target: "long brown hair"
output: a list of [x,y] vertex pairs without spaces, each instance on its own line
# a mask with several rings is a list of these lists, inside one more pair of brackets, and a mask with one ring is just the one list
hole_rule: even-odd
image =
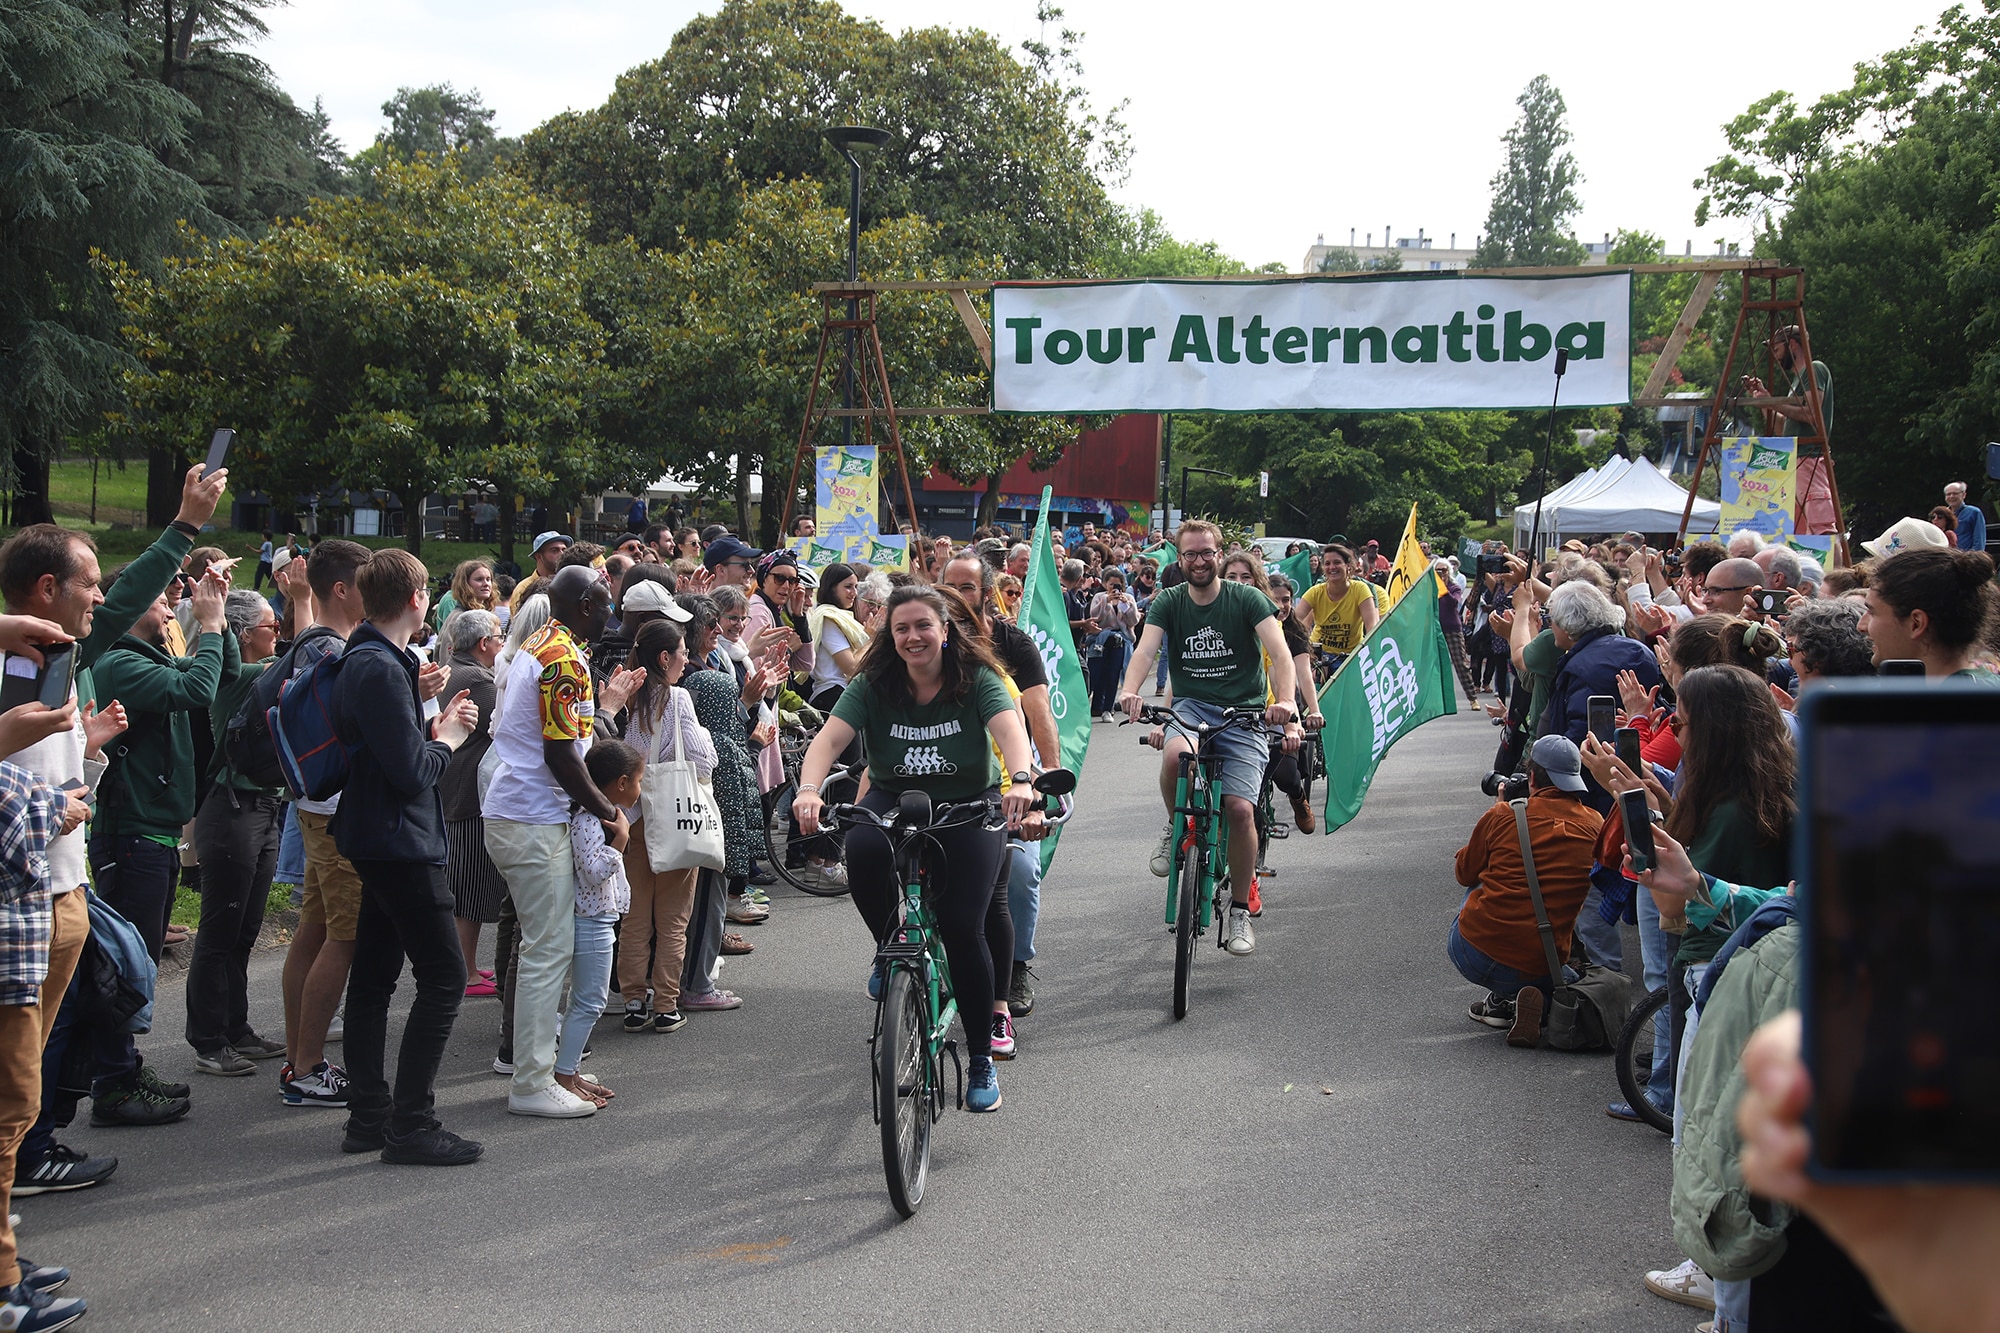
[[1683,675],[1676,693],[1685,721],[1680,734],[1684,749],[1674,810],[1666,825],[1667,833],[1685,844],[1697,837],[1724,803],[1739,800],[1757,835],[1769,843],[1787,837],[1795,811],[1796,756],[1788,729],[1763,677],[1734,664],[1700,667]]
[[1754,671],[1762,671],[1767,660],[1784,656],[1786,650],[1783,636],[1766,624],[1709,612],[1682,623],[1673,630],[1667,646],[1673,662],[1683,673],[1703,667],[1728,664]]
[[948,594],[964,608],[964,602],[953,591],[912,584],[893,589],[885,609],[882,631],[871,638],[858,672],[893,706],[908,706],[915,701],[907,667],[898,652],[890,628],[897,608],[916,601],[928,607],[947,630],[941,652],[942,684],[940,693],[962,703],[982,667],[997,673],[1002,671],[983,638],[966,636],[959,627],[945,598]]
[[1275,597],[1272,593],[1262,561],[1255,550],[1245,549],[1229,555],[1223,560],[1218,570],[1219,577],[1227,579],[1229,566],[1239,563],[1245,564],[1252,576],[1251,584],[1255,589],[1274,601]]

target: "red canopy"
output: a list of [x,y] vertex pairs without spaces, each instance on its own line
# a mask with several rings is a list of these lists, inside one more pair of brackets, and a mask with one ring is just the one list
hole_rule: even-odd
[[[1016,461],[1004,475],[999,488],[1004,495],[1039,494],[1043,486],[1051,486],[1057,496],[1088,497],[1143,507],[1150,506],[1156,493],[1161,420],[1157,414],[1130,414],[1117,417],[1105,429],[1082,432],[1054,467],[1043,472],[1030,469],[1025,458]],[[922,484],[925,490],[936,492],[983,491],[983,486],[964,486],[942,471],[934,469]]]

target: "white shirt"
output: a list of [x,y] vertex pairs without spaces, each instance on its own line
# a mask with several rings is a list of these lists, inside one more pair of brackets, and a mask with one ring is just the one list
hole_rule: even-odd
[[[517,651],[507,670],[505,690],[500,693],[492,724],[493,751],[500,761],[482,805],[483,818],[527,824],[556,825],[569,823],[571,802],[549,769],[545,760],[541,700],[542,664],[532,652]],[[573,741],[579,764],[589,748],[589,739]]]
[[836,652],[847,651],[853,646],[843,632],[830,619],[823,622],[810,678],[811,692],[815,696],[827,689],[843,687],[849,678],[841,670],[834,656]]

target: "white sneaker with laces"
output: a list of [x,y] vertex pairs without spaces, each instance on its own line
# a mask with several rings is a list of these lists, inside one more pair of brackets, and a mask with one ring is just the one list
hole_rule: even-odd
[[1712,1311],[1715,1307],[1713,1280],[1692,1260],[1688,1258],[1672,1269],[1648,1271],[1644,1276],[1644,1286],[1654,1294],[1674,1302]]
[[552,1083],[536,1092],[525,1096],[510,1092],[507,1109],[511,1114],[549,1118],[579,1118],[593,1115],[597,1109],[595,1103],[577,1096],[558,1084]]
[[827,862],[816,866],[822,884],[843,886],[848,883],[847,872],[843,863],[835,862]]
[[1245,956],[1255,951],[1255,939],[1247,907],[1233,904],[1229,910],[1226,941],[1226,950],[1234,956]]
[[1168,877],[1172,869],[1173,838],[1176,830],[1171,823],[1163,832],[1162,836],[1151,858],[1150,865],[1151,872],[1158,877]]

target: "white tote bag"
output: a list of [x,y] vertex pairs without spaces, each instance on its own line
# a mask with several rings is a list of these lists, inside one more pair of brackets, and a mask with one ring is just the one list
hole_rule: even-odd
[[657,757],[647,767],[641,783],[641,805],[648,856],[655,873],[696,868],[721,871],[726,865],[724,833],[711,784],[700,779],[695,764],[682,754],[679,708],[670,702],[667,712],[673,723],[673,755]]

